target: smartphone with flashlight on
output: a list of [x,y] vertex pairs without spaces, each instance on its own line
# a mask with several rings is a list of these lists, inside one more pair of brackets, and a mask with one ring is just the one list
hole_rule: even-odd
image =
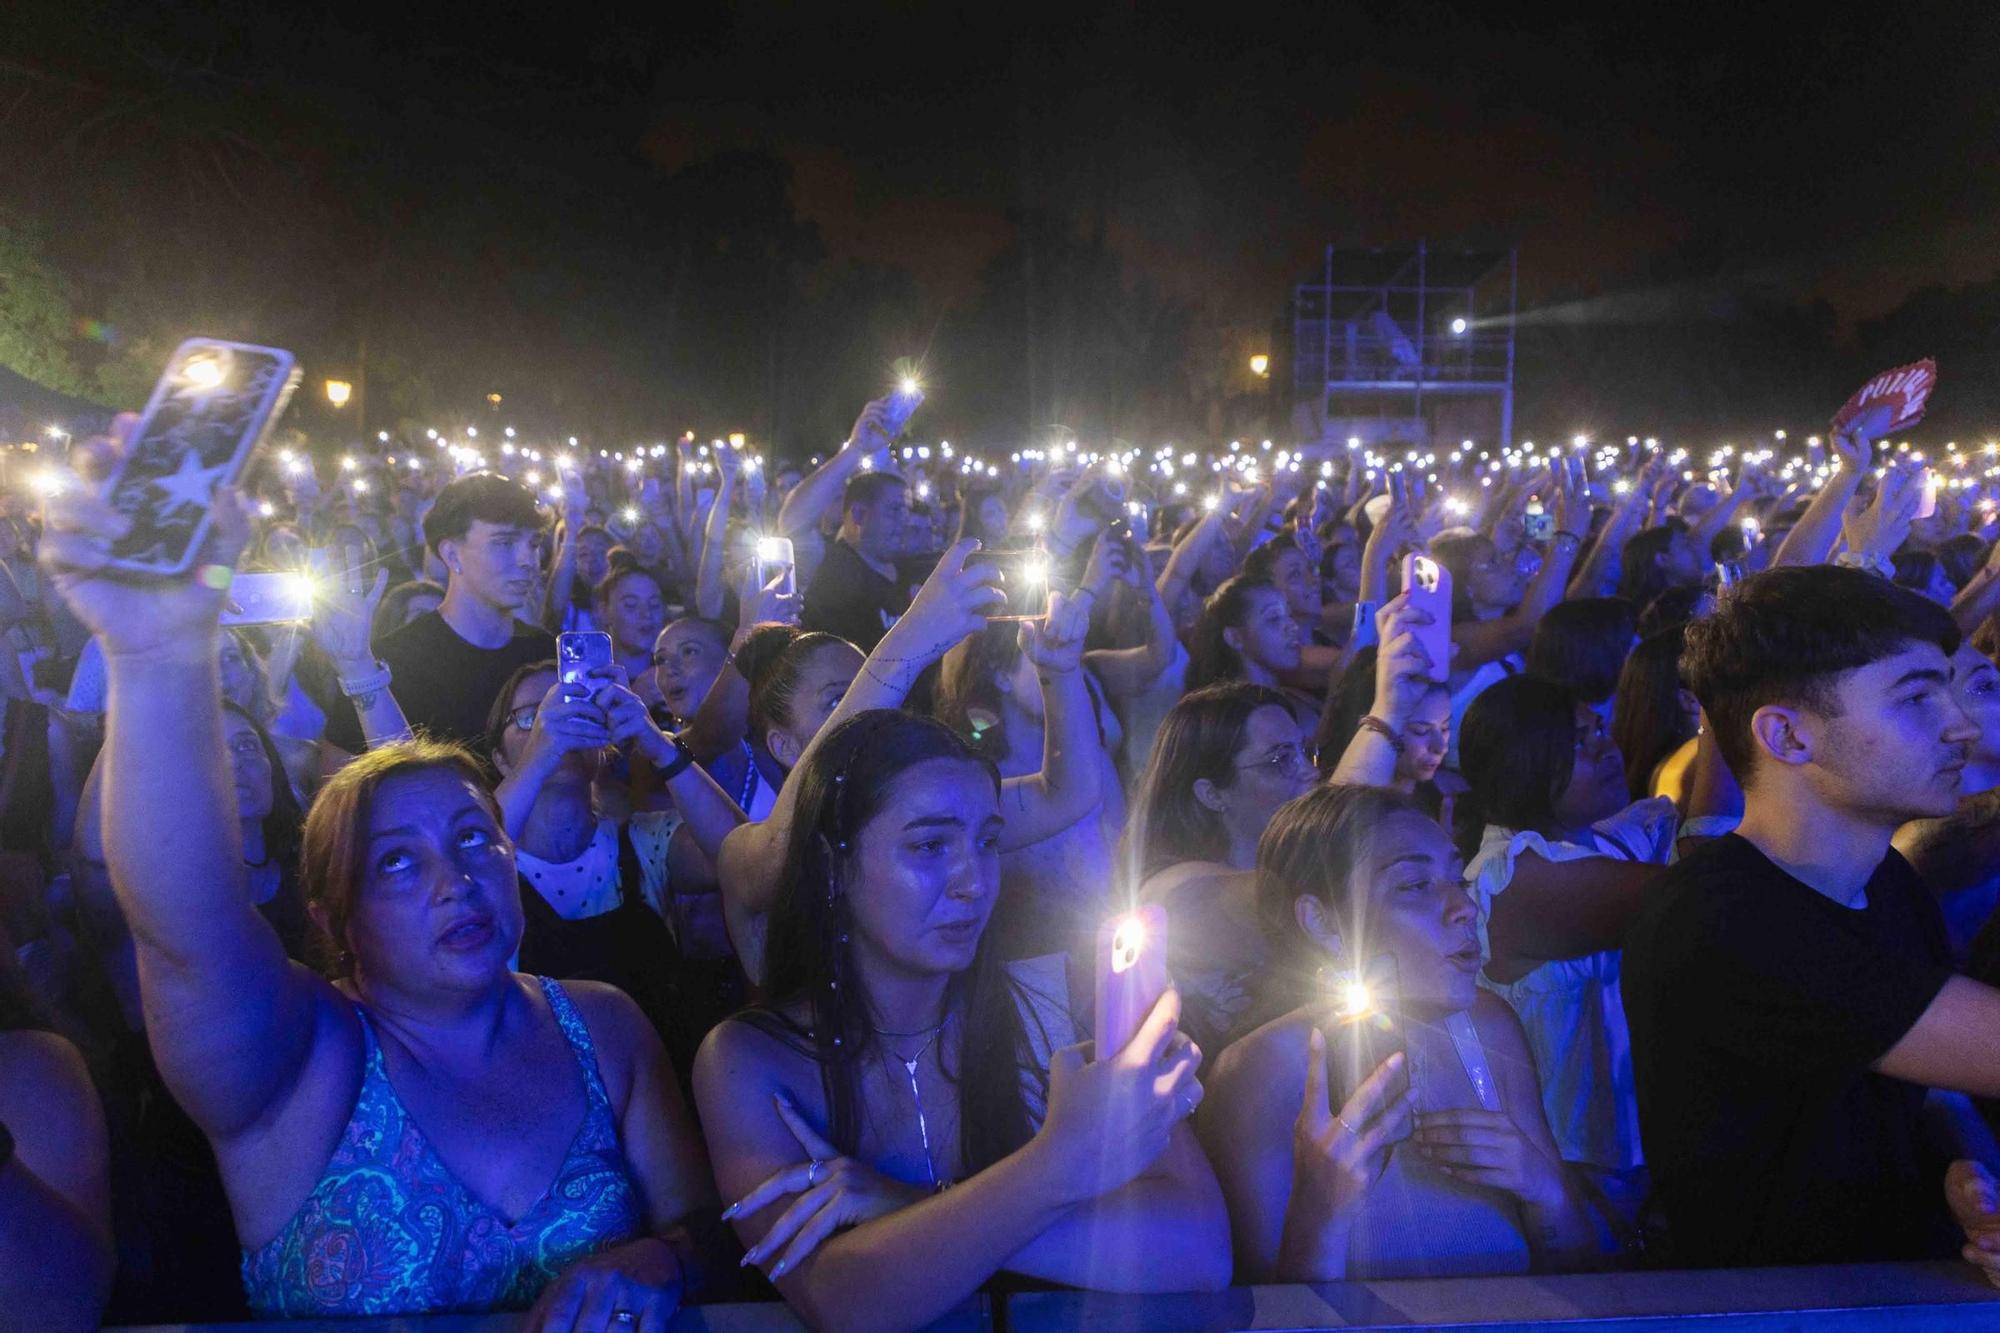
[[573,631],[560,634],[557,639],[557,656],[559,683],[564,687],[564,695],[573,698],[595,693],[601,678],[609,678],[613,667],[613,646],[611,636],[604,632]]
[[1524,514],[1523,523],[1525,537],[1532,542],[1545,542],[1551,540],[1554,534],[1554,517],[1537,498],[1529,504]]
[[1430,557],[1412,553],[1405,556],[1403,570],[1404,589],[1409,593],[1410,604],[1429,614],[1430,623],[1414,627],[1412,632],[1429,657],[1429,678],[1442,682],[1449,677],[1451,657],[1451,621],[1453,597],[1450,571]]
[[309,548],[307,552],[307,568],[320,587],[356,595],[367,592],[363,584],[365,573],[361,566],[362,548],[352,544],[344,544],[338,553],[323,547]]
[[116,471],[105,482],[102,494],[111,507],[130,520],[129,530],[112,543],[108,564],[117,569],[166,575],[183,573],[190,567],[210,529],[214,490],[235,481],[295,390],[300,376],[292,354],[283,350],[195,337],[179,345],[153,392]]
[[1927,519],[1935,516],[1941,481],[1940,474],[1933,468],[1925,467],[1921,483],[1922,491],[1918,506],[1913,516],[1914,519]]
[[228,599],[220,619],[221,624],[238,626],[308,622],[313,616],[313,576],[299,571],[241,573],[234,577],[227,595]]
[[1000,610],[987,616],[988,622],[1009,623],[1043,619],[1046,615],[1052,566],[1048,554],[1036,547],[1021,550],[975,551],[966,560],[968,566],[987,566],[994,570],[999,588],[1005,597],[1005,604]]
[[900,381],[897,389],[889,396],[887,409],[883,414],[882,425],[887,438],[893,441],[901,436],[914,412],[926,398],[920,385],[914,378],[906,377]]
[[787,596],[796,594],[794,548],[791,539],[783,537],[759,537],[756,542],[755,556],[757,563],[756,579],[759,587],[768,587],[773,579],[782,574],[783,580],[778,591]]
[[[1400,981],[1396,960],[1392,954],[1378,954],[1355,968],[1328,968],[1321,973],[1321,991],[1326,1010],[1326,1031],[1336,1107],[1354,1093],[1391,1055],[1402,1053],[1405,1058],[1388,1091],[1388,1105],[1401,1100],[1410,1090],[1408,1053],[1400,1004]],[[1397,1143],[1408,1137],[1413,1127],[1405,1117]]]
[[1098,1060],[1111,1058],[1126,1047],[1169,985],[1167,969],[1168,921],[1164,906],[1149,904],[1106,921],[1099,929],[1096,946],[1094,1054]]

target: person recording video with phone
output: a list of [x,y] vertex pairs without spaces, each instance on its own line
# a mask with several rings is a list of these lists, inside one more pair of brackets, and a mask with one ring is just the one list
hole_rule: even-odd
[[[1476,983],[1483,956],[1458,858],[1440,828],[1410,798],[1377,787],[1318,787],[1279,810],[1258,845],[1254,901],[1272,951],[1264,1002],[1282,1014],[1237,1041],[1218,1058],[1198,1127],[1228,1200],[1239,1282],[1280,1282],[1491,1274],[1588,1266],[1600,1254],[1597,1230],[1548,1130],[1535,1063],[1519,1022],[1506,1004]],[[1359,980],[1382,954],[1392,959],[1393,994],[1371,995]]]
[[1129,1291],[1217,1288],[1228,1280],[1227,1227],[1213,1175],[1184,1123],[1200,1099],[1199,1052],[1177,1029],[1177,998],[1168,990],[1124,1049],[1091,1059],[1076,1039],[1061,956],[1003,966],[987,926],[1000,891],[998,861],[1006,810],[998,773],[939,723],[885,709],[851,716],[816,743],[788,784],[794,803],[765,949],[765,1002],[717,1026],[697,1059],[695,1087],[729,1221],[788,1301],[816,1328],[919,1326],[958,1305],[1000,1271],[1071,1285]]

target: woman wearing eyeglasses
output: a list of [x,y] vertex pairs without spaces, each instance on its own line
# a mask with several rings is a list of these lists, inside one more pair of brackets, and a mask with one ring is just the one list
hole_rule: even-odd
[[[608,982],[631,994],[662,1035],[677,1071],[685,1078],[701,1035],[742,997],[722,916],[714,859],[726,834],[742,820],[741,812],[678,740],[661,731],[638,696],[616,679],[601,680],[590,694],[560,685],[553,660],[521,667],[494,700],[484,750],[503,779],[494,791],[522,880],[525,921],[519,964],[537,974]],[[628,747],[661,773],[672,808],[620,817],[599,809],[593,791],[617,747]]]
[[1171,922],[1170,969],[1183,996],[1185,1028],[1206,1050],[1219,1051],[1251,1008],[1252,979],[1267,960],[1267,943],[1256,916],[1253,872],[1258,838],[1281,806],[1309,789],[1317,778],[1288,698],[1273,688],[1240,682],[1213,686],[1185,695],[1166,715],[1141,782],[1123,854],[1129,879],[1138,883],[1139,900],[1165,905]]
[[1468,709],[1460,738],[1461,768],[1471,790],[1458,802],[1458,841],[1479,914],[1485,984],[1509,1001],[1521,1020],[1543,1078],[1544,1107],[1564,1160],[1584,1165],[1618,1213],[1631,1219],[1646,1192],[1628,1034],[1619,988],[1624,931],[1673,851],[1679,820],[1672,802],[1660,797],[1629,804],[1622,757],[1599,716],[1571,690],[1527,675],[1493,684]]

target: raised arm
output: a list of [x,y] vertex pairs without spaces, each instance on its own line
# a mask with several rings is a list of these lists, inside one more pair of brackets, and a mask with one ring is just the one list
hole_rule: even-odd
[[1652,476],[1643,471],[1640,479],[1612,505],[1609,517],[1571,581],[1567,595],[1576,598],[1588,598],[1609,595],[1616,587],[1621,572],[1620,563],[1623,545],[1638,529],[1646,508],[1646,491],[1652,480]]
[[[907,611],[879,642],[839,704],[800,756],[800,766],[839,724],[863,710],[900,707],[919,675],[962,639],[984,627],[986,613],[1003,597],[984,567],[966,568],[965,561],[979,543],[967,540],[947,550]],[[761,940],[755,938],[761,919],[775,899],[796,802],[796,784],[787,782],[779,791],[770,815],[761,822],[742,825],[725,838],[718,866],[733,939],[747,974],[755,981],[761,974]]]
[[788,493],[781,505],[777,521],[778,533],[796,539],[802,534],[817,533],[823,515],[838,506],[847,481],[861,469],[862,460],[890,447],[891,443],[882,419],[889,405],[885,398],[869,402],[857,419],[848,440],[827,461],[807,475]]
[[1085,661],[1109,695],[1128,696],[1150,687],[1168,667],[1173,657],[1174,631],[1171,616],[1153,581],[1145,577],[1143,554],[1125,549],[1122,543],[1107,548],[1108,539],[1101,535],[1078,595],[1088,592],[1097,606],[1105,605],[1116,582],[1122,581],[1146,601],[1148,614],[1145,643],[1133,647],[1087,651]]
[[[213,1137],[231,1137],[250,1126],[297,1082],[333,992],[287,959],[277,937],[252,906],[245,882],[233,784],[223,745],[217,650],[223,591],[198,577],[135,579],[108,571],[109,541],[124,521],[87,486],[50,499],[41,560],[58,590],[103,645],[109,679],[104,802],[105,850],[118,900],[135,937],[148,1033],[168,1084],[197,1123]],[[217,493],[214,536],[201,569],[223,571],[242,549],[248,525],[233,490]],[[84,461],[107,467],[118,446],[108,439],[84,447]]]
[[1377,634],[1382,645],[1377,654],[1375,691],[1368,716],[1382,723],[1393,737],[1368,725],[1359,726],[1349,738],[1329,734],[1330,708],[1322,715],[1322,730],[1314,742],[1324,762],[1327,756],[1339,754],[1329,778],[1333,784],[1385,786],[1391,782],[1403,747],[1401,736],[1410,713],[1428,689],[1431,663],[1414,630],[1431,621],[1428,613],[1411,604],[1407,590],[1384,604],[1376,614]]
[[1556,496],[1555,515],[1557,530],[1539,570],[1519,605],[1504,616],[1488,621],[1455,621],[1452,638],[1459,650],[1454,665],[1461,670],[1525,650],[1541,617],[1562,597],[1582,544],[1576,525],[1588,516],[1588,503],[1565,469],[1552,469],[1552,488]]
[[581,476],[574,467],[564,468],[558,462],[557,468],[563,494],[555,555],[544,598],[541,621],[545,629],[553,633],[561,629],[574,592],[578,533],[588,506],[588,498]]
[[1706,560],[1714,540],[1741,509],[1755,491],[1752,468],[1746,464],[1738,473],[1736,484],[1713,505],[1692,528],[1690,534]]
[[727,546],[728,519],[739,471],[747,463],[747,456],[742,459],[721,459],[717,461],[718,489],[705,521],[697,581],[696,601],[698,614],[713,620],[721,615],[725,603],[723,577]]
[[1219,505],[1214,509],[1208,510],[1192,529],[1173,547],[1169,557],[1156,582],[1160,601],[1169,609],[1191,588],[1193,578],[1210,546],[1224,537],[1225,514]]
[[335,666],[341,689],[355,708],[368,749],[410,738],[413,733],[390,687],[386,670],[375,657],[369,639],[373,619],[387,586],[388,572],[379,570],[368,593],[349,592],[343,580],[337,586],[314,590],[312,634]]
[[[665,786],[699,850],[713,865],[728,834],[744,822],[744,815],[735,802],[696,761],[692,751],[655,725],[643,701],[622,684],[603,686],[592,701],[606,719],[612,744],[627,745],[666,776]],[[706,879],[715,878],[712,869]]]
[[523,834],[539,793],[570,753],[600,749],[612,740],[602,713],[589,697],[567,697],[561,682],[551,685],[537,704],[528,740],[517,762],[508,768],[494,792],[508,838],[518,840]]
[[1372,527],[1362,551],[1358,598],[1361,603],[1382,606],[1391,598],[1390,563],[1399,552],[1417,544],[1415,519],[1409,507],[1392,492],[1392,501],[1381,522]]
[[1996,544],[1985,563],[1964,586],[1953,600],[1950,610],[1962,633],[1970,635],[1993,613],[2000,610],[2000,544]]
[[1772,567],[1821,564],[1829,558],[1842,527],[1842,518],[1865,477],[1871,451],[1867,438],[1846,432],[1833,435],[1833,445],[1839,466],[1832,471],[1773,557]]
[[1100,798],[1097,735],[1093,708],[1081,664],[1083,645],[1089,626],[1090,598],[1065,599],[1061,593],[1051,593],[1046,620],[1022,622],[1019,632],[1021,649],[1036,669],[1044,706],[1042,769],[1034,774],[1006,779],[1001,783],[1000,804],[1005,821],[999,840],[1002,852],[1031,845],[1068,828],[1096,808]]

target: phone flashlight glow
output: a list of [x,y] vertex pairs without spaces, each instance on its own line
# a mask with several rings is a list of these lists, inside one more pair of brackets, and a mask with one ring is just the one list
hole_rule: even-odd
[[1143,920],[1136,914],[1122,919],[1115,928],[1111,948],[1111,967],[1114,974],[1125,972],[1135,965],[1144,947],[1146,932]]
[[1375,1010],[1374,998],[1366,981],[1358,977],[1350,977],[1339,981],[1338,988],[1337,1016],[1344,1022],[1355,1021],[1366,1017]]

